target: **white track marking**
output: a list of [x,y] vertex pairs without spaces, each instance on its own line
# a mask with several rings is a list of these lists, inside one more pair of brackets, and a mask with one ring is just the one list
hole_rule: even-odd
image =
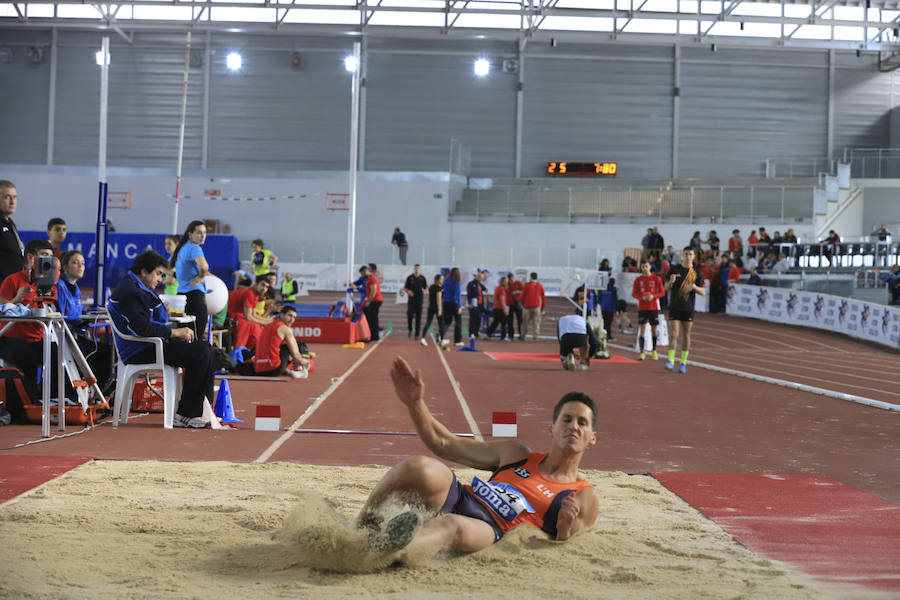
[[385,339],[391,334],[388,331],[381,339],[370,347],[348,370],[343,373],[337,381],[332,383],[330,387],[309,406],[300,417],[288,427],[286,431],[267,448],[253,463],[264,463],[289,439],[293,437],[294,429],[299,428],[327,399],[345,380],[380,344]]
[[476,440],[480,441],[484,441],[476,422],[465,400],[448,364],[443,355],[443,351],[438,344],[433,344],[443,365],[451,385],[455,393],[464,415]]
[[[734,364],[743,365],[743,369],[749,367],[769,370],[780,364],[777,360],[772,362],[770,357],[748,356],[742,351],[738,357],[732,354],[721,354],[705,355],[706,343],[703,350],[692,350],[692,354],[704,360],[732,365]],[[843,376],[875,383],[884,383],[891,387],[895,384],[897,378],[881,378],[863,373],[867,372],[884,376],[887,369],[867,369],[854,367],[853,372],[840,372]],[[819,372],[827,374],[835,374],[836,368],[827,368],[831,360],[815,359],[808,360],[797,357],[793,357],[791,364],[799,370],[807,372]],[[797,377],[812,377],[808,375],[796,374]],[[842,357],[842,361],[846,363],[846,358]]]

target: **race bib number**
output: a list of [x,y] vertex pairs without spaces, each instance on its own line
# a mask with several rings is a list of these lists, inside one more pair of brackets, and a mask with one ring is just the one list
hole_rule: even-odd
[[512,522],[523,510],[533,514],[535,511],[518,489],[512,485],[501,482],[484,482],[476,476],[472,478],[472,491],[481,500],[496,514],[508,522]]

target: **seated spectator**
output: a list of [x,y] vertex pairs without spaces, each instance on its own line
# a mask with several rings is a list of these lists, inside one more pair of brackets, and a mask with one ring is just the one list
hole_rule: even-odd
[[761,265],[761,272],[769,274],[775,273],[775,266],[778,261],[778,259],[774,251],[769,251],[766,255]]
[[[190,327],[169,328],[166,308],[153,290],[160,284],[169,267],[168,261],[152,249],[137,255],[130,269],[112,292],[108,306],[110,318],[114,320],[117,329],[125,334],[143,337],[163,337],[163,359],[166,364],[184,368],[182,393],[174,418],[174,426],[181,428],[207,428],[211,424],[202,417],[205,399],[214,402],[213,389],[215,359],[212,347],[196,339],[194,329]],[[156,350],[154,344],[119,339],[117,343],[121,360],[126,364],[144,364],[156,361]]]
[[782,238],[782,243],[798,244],[798,239],[793,229],[791,228],[787,230]]
[[880,242],[887,242],[891,240],[891,235],[886,225],[882,224],[881,226],[873,231],[871,235],[876,238]]
[[779,231],[775,231],[772,237],[772,245],[776,246],[782,243],[783,239],[780,232]]
[[609,259],[603,258],[605,259],[602,259],[598,268],[598,271],[605,272],[611,272],[611,268],[609,263]]
[[761,286],[761,279],[758,274],[755,268],[751,268],[749,277],[747,281],[748,285]]
[[790,270],[793,266],[793,259],[792,259],[783,253],[778,253],[778,261],[774,264],[773,270],[778,273],[784,273]]
[[61,247],[66,238],[67,230],[66,222],[61,217],[55,217],[48,220],[47,230],[47,234],[53,250],[53,253],[58,259],[63,252]]
[[291,327],[296,318],[296,309],[291,306],[285,306],[281,308],[279,317],[263,328],[259,336],[256,353],[253,360],[255,374],[261,376],[280,376],[286,374],[297,379],[304,379],[308,377],[309,360],[302,356]]
[[260,315],[256,310],[261,297],[265,296],[269,286],[268,278],[264,274],[257,278],[254,286],[246,288],[239,288],[229,294],[227,315],[234,321],[233,342],[234,348],[245,347],[251,350],[255,348],[263,326],[269,325],[272,321],[272,317]]
[[[43,366],[43,343],[44,329],[40,324],[31,322],[22,322],[13,324],[0,339],[0,357],[8,364],[19,368],[24,376],[26,392],[35,403],[42,397],[38,386],[38,369]],[[21,304],[33,308],[45,306],[53,310],[57,309],[57,294],[56,279],[48,289],[38,289],[30,280],[38,257],[53,257],[53,248],[48,240],[35,239],[28,242],[24,248],[25,268],[6,277],[0,286],[0,304]],[[51,369],[51,389],[56,390],[56,369]],[[52,363],[56,362],[56,344],[52,349]],[[0,321],[0,326],[6,324]]]
[[759,262],[755,256],[750,256],[752,257],[748,257],[744,265],[744,267],[747,271],[754,270],[759,266]]
[[759,243],[769,246],[773,243],[770,235],[766,231],[765,227],[760,226],[759,231]]
[[886,282],[890,297],[890,305],[900,305],[900,265],[895,264],[892,268],[891,273],[883,280]]
[[759,239],[757,235],[756,230],[752,230],[749,235],[747,240],[748,246],[747,256],[750,258],[755,258],[757,251],[757,244],[759,243]]
[[823,244],[822,251],[822,255],[828,262],[830,267],[832,263],[831,258],[841,252],[840,244],[841,240],[840,236],[833,230],[829,230],[829,234],[821,243]]
[[60,275],[57,286],[58,307],[69,328],[73,332],[77,345],[87,361],[102,390],[106,391],[111,380],[112,372],[112,363],[111,348],[109,344],[95,339],[88,332],[89,322],[81,320],[82,314],[82,295],[77,282],[84,276],[85,262],[83,254],[77,250],[70,250],[63,253],[59,259],[60,265]]

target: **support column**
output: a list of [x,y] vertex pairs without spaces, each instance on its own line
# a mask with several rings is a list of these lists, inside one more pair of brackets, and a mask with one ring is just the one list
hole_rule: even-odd
[[51,32],[50,64],[49,85],[49,96],[47,140],[46,147],[46,165],[54,165],[55,114],[56,108],[57,55],[58,55],[58,30],[54,27]]
[[680,46],[676,44],[673,50],[673,97],[672,136],[671,165],[671,176],[673,180],[678,178],[679,149],[680,109]]
[[211,31],[207,30],[205,41],[203,66],[204,70],[203,97],[202,128],[202,137],[201,168],[206,169],[208,165],[209,131],[209,122],[211,87],[212,37]]
[[522,171],[522,135],[524,116],[524,95],[523,90],[524,84],[525,48],[527,41],[525,38],[518,41],[518,80],[516,96],[516,109],[515,138],[514,142],[515,148],[515,165],[514,169],[516,178],[520,178]]
[[835,50],[828,50],[828,86],[827,109],[826,138],[826,155],[830,160],[833,156],[834,132],[834,106],[835,102],[834,95],[835,64]]

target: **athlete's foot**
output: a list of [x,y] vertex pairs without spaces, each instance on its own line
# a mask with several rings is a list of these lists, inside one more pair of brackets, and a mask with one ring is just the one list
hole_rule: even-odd
[[686,365],[685,363],[681,363],[678,368],[678,372],[682,374],[685,374],[686,372]]
[[640,361],[644,361],[645,359],[645,353],[641,352],[639,358]]
[[675,367],[674,363],[670,361],[667,361],[664,366],[665,370],[670,371],[674,371]]
[[414,511],[407,511],[394,517],[387,523],[383,532],[379,530],[370,532],[368,543],[371,550],[382,553],[390,553],[395,552],[405,547],[411,542],[421,523],[421,517]]
[[652,352],[652,358],[654,361],[658,360],[658,354],[656,350],[655,350],[653,351]]
[[420,337],[420,343],[422,346],[426,346],[428,345],[426,340],[423,336],[421,339]]

